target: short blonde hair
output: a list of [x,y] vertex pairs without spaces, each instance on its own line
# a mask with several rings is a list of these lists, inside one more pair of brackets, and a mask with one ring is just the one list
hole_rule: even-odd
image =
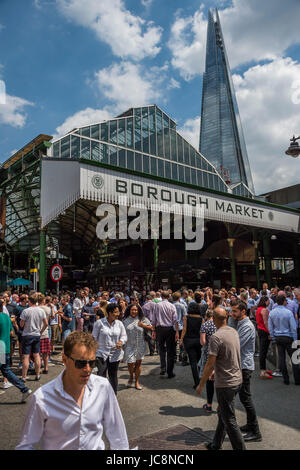
[[97,352],[96,351],[98,348],[98,344],[91,334],[81,331],[74,331],[68,335],[64,343],[63,351],[66,356],[70,356],[72,352],[75,345],[84,346],[88,349],[88,350]]

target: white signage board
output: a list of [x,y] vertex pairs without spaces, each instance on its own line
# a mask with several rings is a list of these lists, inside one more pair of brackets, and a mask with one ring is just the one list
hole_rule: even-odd
[[189,206],[203,209],[205,219],[245,225],[253,227],[299,233],[300,229],[300,214],[296,212],[255,201],[250,201],[235,198],[229,194],[222,195],[194,189],[166,182],[159,182],[147,177],[142,177],[82,163],[78,161],[62,161],[47,158],[42,160],[42,179],[41,206],[42,226],[46,225],[75,202],[80,199],[132,206],[142,205],[150,209],[169,211],[171,207]]

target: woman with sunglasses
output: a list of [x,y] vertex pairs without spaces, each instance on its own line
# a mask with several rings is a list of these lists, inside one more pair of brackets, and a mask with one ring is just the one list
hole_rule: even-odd
[[115,303],[109,303],[106,309],[107,317],[95,322],[92,335],[97,342],[99,346],[96,353],[97,366],[98,370],[97,374],[105,378],[108,371],[109,380],[114,390],[115,394],[117,394],[118,382],[117,376],[119,364],[123,357],[124,353],[122,348],[127,341],[127,337],[124,325],[120,320],[118,320],[120,313],[120,307]]
[[125,347],[125,351],[124,362],[127,363],[130,376],[127,386],[132,388],[135,373],[135,388],[142,391],[142,387],[139,382],[142,368],[141,365],[145,355],[146,343],[144,336],[144,331],[153,330],[149,320],[145,317],[140,305],[133,304],[128,306],[125,312],[123,323],[125,327],[128,340]]

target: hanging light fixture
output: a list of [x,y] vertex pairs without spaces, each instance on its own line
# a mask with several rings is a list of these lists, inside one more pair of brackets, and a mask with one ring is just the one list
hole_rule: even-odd
[[300,136],[296,138],[294,135],[292,139],[290,139],[291,143],[290,146],[285,153],[288,155],[293,157],[296,158],[300,155],[300,150],[299,143],[296,141],[300,139]]

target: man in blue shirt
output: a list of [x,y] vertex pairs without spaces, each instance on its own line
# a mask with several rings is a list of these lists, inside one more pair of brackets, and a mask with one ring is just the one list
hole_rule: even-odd
[[[289,297],[288,297],[286,292],[284,291],[280,291],[279,290],[278,295],[282,295],[285,296],[286,300],[286,303],[285,307],[292,312],[296,322],[298,307],[298,306],[296,302]],[[272,309],[276,308],[278,305],[277,301],[273,306]]]
[[237,322],[237,330],[240,341],[240,345],[241,365],[243,380],[239,395],[241,402],[245,408],[247,415],[247,425],[240,427],[241,431],[247,433],[243,438],[245,442],[256,441],[261,441],[262,439],[257,419],[255,408],[252,399],[250,385],[251,376],[255,368],[254,358],[255,348],[255,340],[256,332],[253,324],[247,315],[247,304],[239,300],[231,301],[233,319]]
[[[289,385],[289,376],[286,363],[286,356],[285,354],[286,350],[291,359],[293,352],[292,343],[297,340],[296,322],[293,314],[290,310],[286,308],[287,301],[285,295],[277,295],[277,306],[270,311],[268,322],[268,327],[272,340],[275,339],[278,349],[280,369],[282,373],[284,381],[284,384]],[[292,364],[295,383],[296,385],[300,385],[298,365]]]

